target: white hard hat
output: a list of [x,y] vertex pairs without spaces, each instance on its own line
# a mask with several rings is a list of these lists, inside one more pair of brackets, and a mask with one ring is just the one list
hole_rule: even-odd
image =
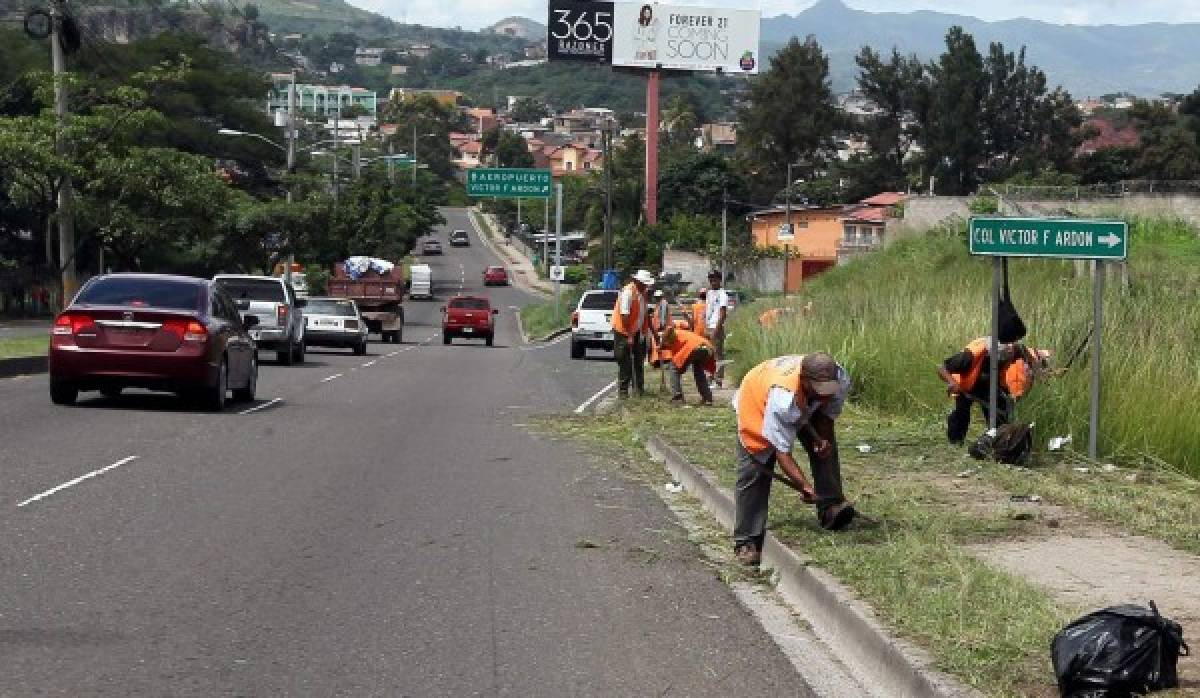
[[649,271],[642,269],[636,272],[633,277],[634,280],[646,285],[653,285],[655,282],[655,278]]

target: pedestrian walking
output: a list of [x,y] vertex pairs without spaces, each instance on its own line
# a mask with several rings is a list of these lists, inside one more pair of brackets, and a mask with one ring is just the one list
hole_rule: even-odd
[[699,334],[686,329],[670,326],[663,332],[661,346],[670,359],[666,361],[672,396],[672,403],[683,404],[682,376],[688,369],[692,371],[698,393],[701,397],[701,405],[712,406],[713,397],[708,381],[708,375],[716,371],[715,353],[709,340]]
[[729,295],[722,287],[723,280],[720,271],[713,270],[708,273],[709,288],[705,298],[706,305],[705,312],[705,336],[711,340],[715,351],[718,365],[715,377],[715,383],[719,388],[723,384],[725,352],[724,347],[726,332],[726,322],[729,304]]
[[[954,408],[947,417],[947,438],[951,445],[962,445],[969,429],[973,404],[978,403],[985,421],[989,421],[990,386],[990,337],[982,337],[972,341],[960,352],[946,359],[938,369],[939,376],[947,384],[947,392],[955,401]],[[1038,376],[1048,371],[1051,353],[1047,350],[1033,349],[1019,343],[999,344],[999,372],[1001,377],[998,393],[996,421],[997,426],[1009,423],[1017,400],[1026,395]]]
[[654,284],[654,276],[644,269],[637,272],[619,294],[613,312],[614,352],[618,370],[618,397],[629,398],[631,384],[638,395],[644,395],[644,368],[650,331],[649,311],[645,296],[646,289]]
[[[760,364],[747,373],[732,400],[737,414],[737,445],[738,476],[736,485],[734,542],[737,559],[744,565],[759,565],[767,523],[769,494],[776,462],[780,465],[784,474],[801,492],[803,501],[815,504],[818,524],[826,530],[841,530],[850,524],[857,512],[844,498],[834,421],[840,416],[852,382],[845,369],[826,353],[813,353],[808,355],[779,357]],[[810,485],[792,453],[797,435],[806,451],[815,486]]]

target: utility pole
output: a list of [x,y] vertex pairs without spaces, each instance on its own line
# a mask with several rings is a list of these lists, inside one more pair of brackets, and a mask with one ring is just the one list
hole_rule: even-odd
[[[791,191],[793,183],[792,172],[793,165],[790,161],[787,165],[787,180],[785,194],[785,223],[788,236],[794,239],[794,230],[792,226]],[[785,298],[787,296],[788,286],[788,276],[790,262],[788,252],[788,245],[785,244],[784,249],[783,286],[783,293]]]
[[415,189],[417,182],[417,177],[418,157],[417,153],[418,137],[418,125],[414,120],[413,131],[413,146],[412,157],[413,161],[412,168],[412,187]]
[[[71,178],[65,174],[59,182],[57,207],[57,214],[62,293],[62,304],[64,308],[71,302],[78,286],[75,257],[75,237],[73,213],[73,190]],[[68,115],[65,55],[63,47],[63,23],[65,19],[65,0],[52,0],[50,4],[51,26],[51,45],[56,123],[56,152],[61,157],[67,156],[67,146],[64,133]]]
[[[562,220],[563,216],[563,183],[560,181],[556,183],[556,237],[555,248],[556,256],[555,265],[561,267],[562,262],[561,251]],[[561,282],[555,279],[555,316],[559,316],[560,310]]]
[[339,202],[339,192],[340,188],[339,179],[338,154],[338,148],[340,144],[340,118],[341,110],[340,103],[335,114],[334,135],[334,140],[332,154],[333,190],[335,205]]
[[[286,191],[286,200],[290,207],[293,202],[292,179],[295,167],[296,149],[296,132],[295,115],[297,110],[296,73],[294,69],[291,74],[288,96],[288,107],[286,123],[287,134]],[[288,254],[285,275],[285,279],[288,284],[292,284],[292,269],[295,259],[289,233],[288,238]]]
[[550,262],[548,254],[548,241],[550,230],[550,201],[548,198],[543,200],[544,202],[545,220],[543,236],[542,255],[543,264],[547,277],[549,274],[549,270]]
[[352,146],[353,168],[353,175],[355,180],[358,180],[361,176],[361,143],[356,142]]
[[726,262],[727,258],[728,208],[728,197],[727,186],[723,186],[722,232],[721,253],[721,258],[720,267],[722,283],[724,284],[727,277],[727,269]]
[[602,138],[603,148],[603,154],[605,165],[605,200],[604,237],[604,267],[602,271],[606,272],[612,269],[614,264],[613,253],[612,208],[612,182],[611,163],[612,135],[611,124],[607,124]]

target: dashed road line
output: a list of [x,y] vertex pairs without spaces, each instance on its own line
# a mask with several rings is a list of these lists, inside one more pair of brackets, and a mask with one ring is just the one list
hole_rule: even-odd
[[240,415],[246,415],[268,409],[277,405],[283,402],[283,398],[275,398],[265,403],[237,413]]
[[361,367],[366,368],[372,366],[377,362],[373,360],[365,363],[361,364]]
[[17,504],[17,508],[22,508],[29,504],[39,501],[55,493],[120,467],[138,459],[140,456],[133,455],[122,459],[110,465],[97,469],[47,490]]
[[321,382],[329,382],[341,377],[345,374],[339,373],[324,378]]

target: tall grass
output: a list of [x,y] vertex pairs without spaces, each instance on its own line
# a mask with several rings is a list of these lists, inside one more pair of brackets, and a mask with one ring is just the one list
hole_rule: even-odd
[[[811,313],[789,315],[772,331],[757,327],[756,312],[740,313],[733,325],[738,373],[773,355],[826,349],[846,364],[854,379],[856,399],[885,410],[932,417],[951,407],[935,371],[940,362],[974,338],[990,334],[991,261],[968,255],[964,228],[960,226],[901,241],[886,250],[835,269],[815,279],[793,303],[813,302]],[[1200,478],[1200,427],[1196,426],[1200,403],[1200,241],[1194,229],[1177,220],[1134,220],[1131,225],[1130,287],[1126,290],[1113,280],[1106,284],[1102,368],[1103,392],[1099,446],[1106,459],[1128,462],[1158,458]],[[1072,262],[1014,259],[1009,262],[1014,301],[1030,329],[1029,345],[1053,350],[1060,365],[1075,351],[1091,328],[1091,275],[1075,276]],[[1021,419],[1036,422],[1039,435],[1073,434],[1078,442],[1086,439],[1089,410],[1090,345],[1064,375],[1039,383],[1018,408]]]

